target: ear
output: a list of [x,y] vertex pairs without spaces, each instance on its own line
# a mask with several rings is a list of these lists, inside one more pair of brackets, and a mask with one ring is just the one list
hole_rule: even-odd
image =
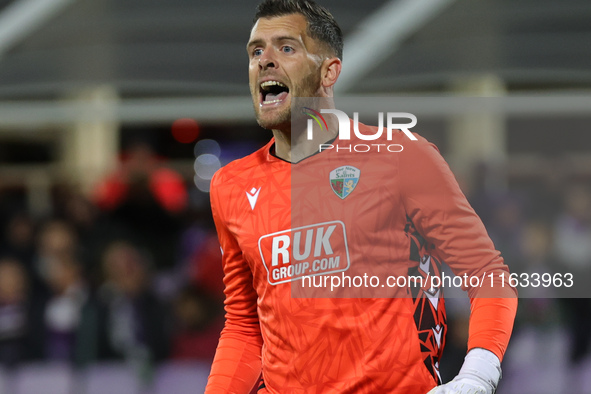
[[324,88],[329,88],[333,87],[337,80],[340,74],[342,66],[342,63],[340,59],[336,57],[330,57],[332,58],[325,59],[322,65],[321,70],[321,83]]

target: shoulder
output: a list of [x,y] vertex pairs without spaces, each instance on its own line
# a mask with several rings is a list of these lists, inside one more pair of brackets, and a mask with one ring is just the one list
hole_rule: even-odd
[[[392,130],[392,139],[391,143],[397,144],[402,147],[399,157],[400,161],[407,161],[414,162],[428,160],[435,160],[437,161],[443,159],[437,146],[416,132],[405,132],[401,130]],[[412,135],[414,139],[410,139]]]
[[380,135],[374,141],[364,141],[360,139],[352,132],[353,143],[359,143],[377,145],[387,145],[389,146],[396,145],[396,149],[392,149],[402,154],[401,159],[415,160],[423,156],[441,156],[439,150],[436,145],[429,141],[418,133],[407,130],[394,129],[388,132],[386,126],[382,127],[381,132],[378,126],[358,123],[359,133],[367,135]]
[[211,182],[211,190],[222,188],[222,187],[240,182],[248,178],[248,173],[255,170],[268,161],[269,150],[275,141],[272,138],[266,145],[249,155],[231,162],[226,165],[217,171],[214,175]]

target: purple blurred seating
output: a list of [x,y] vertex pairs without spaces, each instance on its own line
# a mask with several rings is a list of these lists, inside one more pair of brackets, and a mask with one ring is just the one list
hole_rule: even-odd
[[50,363],[52,364],[30,364],[19,367],[11,379],[11,394],[78,394],[74,392],[75,380],[74,375],[70,367],[66,364]]
[[2,368],[0,368],[0,394],[8,394],[10,393],[8,385],[8,376],[6,371]]
[[211,367],[210,363],[194,362],[169,362],[160,366],[156,372],[153,394],[190,394],[203,393],[207,382],[207,378]]
[[131,366],[121,363],[107,363],[105,364],[98,364],[90,366],[81,374],[81,394],[140,394],[141,385],[136,372]]

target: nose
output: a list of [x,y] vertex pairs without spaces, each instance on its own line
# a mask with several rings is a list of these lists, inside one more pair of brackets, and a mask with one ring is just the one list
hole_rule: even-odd
[[259,59],[259,67],[261,70],[265,70],[269,68],[276,68],[277,66],[277,62],[273,55],[271,54],[272,50],[265,50],[263,54]]

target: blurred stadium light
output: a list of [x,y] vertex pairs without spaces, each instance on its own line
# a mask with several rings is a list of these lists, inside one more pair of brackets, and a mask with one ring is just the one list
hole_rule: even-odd
[[0,57],[26,36],[39,29],[54,16],[75,0],[19,0],[11,3],[4,9],[0,15]]
[[343,57],[346,61],[346,67],[344,67],[335,90],[339,93],[346,92],[372,68],[394,53],[400,44],[423,25],[427,23],[454,0],[390,0],[360,23],[355,31],[347,37]]

